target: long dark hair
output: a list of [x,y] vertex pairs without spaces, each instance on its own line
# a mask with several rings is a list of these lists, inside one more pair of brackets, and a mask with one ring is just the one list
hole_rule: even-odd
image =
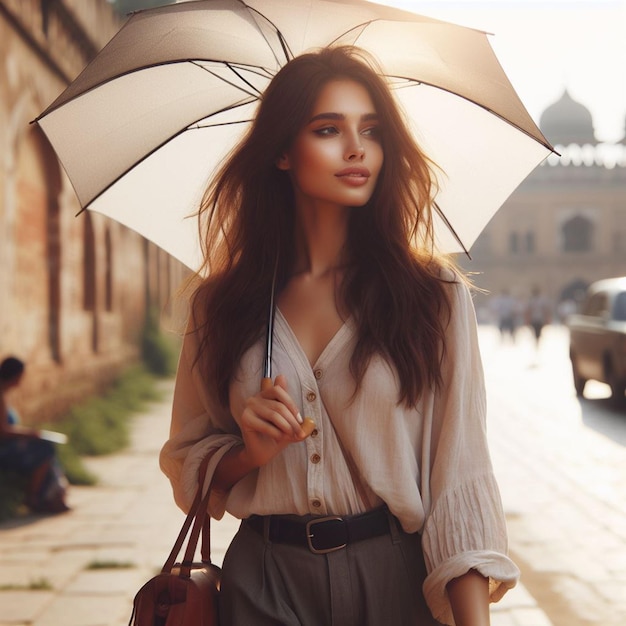
[[400,401],[413,405],[426,387],[440,384],[444,333],[449,304],[439,273],[445,260],[434,256],[431,203],[434,187],[433,164],[416,145],[386,83],[365,53],[355,47],[334,47],[299,56],[281,68],[263,95],[252,127],[220,169],[205,193],[199,215],[205,255],[204,275],[209,275],[196,290],[192,308],[195,332],[200,332],[199,366],[208,385],[212,385],[222,403],[227,405],[230,381],[244,352],[262,336],[267,319],[273,269],[278,255],[278,291],[287,282],[294,263],[295,206],[290,176],[276,166],[278,158],[289,148],[300,129],[305,125],[321,90],[330,79],[350,79],[363,85],[369,93],[379,117],[384,160],[375,190],[366,207],[351,212],[346,248],[350,262],[342,283],[340,296],[343,307],[355,318],[359,338],[349,366],[356,381],[360,383],[370,357],[377,352],[390,360],[398,372],[401,394]]

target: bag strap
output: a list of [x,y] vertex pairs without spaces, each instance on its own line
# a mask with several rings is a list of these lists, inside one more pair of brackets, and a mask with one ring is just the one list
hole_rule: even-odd
[[[210,547],[210,516],[208,513],[208,506],[212,485],[210,484],[205,495],[205,504],[200,504],[198,513],[205,512],[201,528],[201,558],[202,562],[211,564]],[[198,493],[202,493],[203,486],[207,471],[208,466],[211,458],[216,451],[216,449],[204,458],[199,468],[198,481]]]
[[210,564],[210,518],[207,511],[211,490],[211,484],[203,497],[202,490],[207,469],[212,453],[201,462],[199,473],[199,484],[194,500],[186,517],[172,549],[162,569],[162,573],[170,573],[181,550],[185,539],[191,530],[181,566],[181,577],[189,577],[200,533],[202,531],[202,561]]

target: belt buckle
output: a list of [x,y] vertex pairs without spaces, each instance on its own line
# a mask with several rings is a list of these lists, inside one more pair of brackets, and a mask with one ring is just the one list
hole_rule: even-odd
[[[325,554],[345,548],[347,545],[347,532],[344,518],[337,516],[331,516],[310,520],[306,525],[306,534],[307,544],[310,551],[315,554]],[[314,526],[320,524],[327,523],[330,522],[336,522],[340,523],[343,530],[345,539],[343,543],[331,547],[323,548],[319,548],[315,546],[315,536],[312,531]]]

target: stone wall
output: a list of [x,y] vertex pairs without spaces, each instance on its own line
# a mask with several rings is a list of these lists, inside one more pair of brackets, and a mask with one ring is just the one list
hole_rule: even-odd
[[178,328],[185,311],[171,307],[176,290],[187,273],[185,269],[139,235],[96,213],[81,211],[72,188],[41,130],[30,122],[49,105],[121,25],[105,0],[0,0],[0,257],[0,358],[12,353],[27,362],[27,375],[12,399],[28,423],[54,419],[74,403],[103,388],[128,365],[139,360],[139,342],[148,307],[157,306],[166,327]]

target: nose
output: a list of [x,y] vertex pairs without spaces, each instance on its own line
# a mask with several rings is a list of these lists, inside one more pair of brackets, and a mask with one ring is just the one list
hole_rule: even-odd
[[365,154],[365,150],[359,137],[352,140],[347,148],[345,155],[346,160],[351,161],[363,160]]

